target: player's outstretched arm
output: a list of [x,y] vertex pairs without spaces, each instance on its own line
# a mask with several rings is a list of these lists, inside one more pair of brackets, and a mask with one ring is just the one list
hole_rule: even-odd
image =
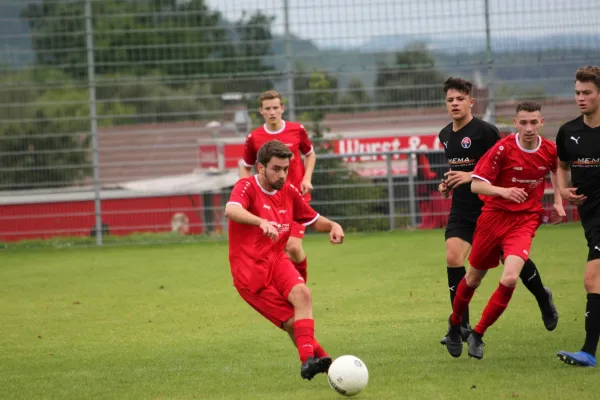
[[228,203],[225,208],[224,215],[227,218],[233,221],[241,224],[252,225],[260,227],[265,235],[274,240],[276,240],[278,236],[278,232],[276,228],[270,224],[267,220],[261,218],[251,213],[239,204],[232,203]]
[[344,237],[344,233],[342,227],[337,223],[326,218],[320,215],[315,222],[311,225],[314,230],[318,232],[330,232],[330,242],[333,244],[339,244],[343,243]]
[[475,175],[473,181],[471,185],[471,191],[478,194],[482,195],[491,196],[499,196],[517,203],[523,203],[527,198],[527,193],[524,189],[515,187],[507,188],[492,185],[491,183],[478,178]]

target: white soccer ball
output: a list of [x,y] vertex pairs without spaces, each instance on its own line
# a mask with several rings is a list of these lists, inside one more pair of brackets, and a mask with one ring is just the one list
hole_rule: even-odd
[[328,370],[328,382],[331,388],[340,394],[348,397],[356,395],[362,391],[367,386],[369,375],[368,370],[364,362],[358,358],[352,355],[343,355],[334,360]]

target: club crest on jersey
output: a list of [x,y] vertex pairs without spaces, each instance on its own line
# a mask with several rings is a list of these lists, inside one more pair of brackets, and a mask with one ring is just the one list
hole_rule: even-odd
[[461,141],[461,146],[466,149],[471,147],[471,139],[468,137],[464,137]]

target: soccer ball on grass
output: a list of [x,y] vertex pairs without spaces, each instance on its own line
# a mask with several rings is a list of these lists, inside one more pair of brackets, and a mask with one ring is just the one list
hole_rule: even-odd
[[369,376],[368,369],[362,360],[352,355],[344,355],[335,359],[329,368],[327,373],[329,386],[340,394],[348,397],[356,395],[362,391],[367,385]]

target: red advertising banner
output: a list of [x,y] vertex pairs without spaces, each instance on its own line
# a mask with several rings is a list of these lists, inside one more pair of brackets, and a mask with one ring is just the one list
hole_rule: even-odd
[[[331,145],[334,153],[338,155],[367,153],[417,149],[432,150],[438,150],[442,148],[436,134],[431,135],[366,137],[337,139],[330,140]],[[212,168],[219,168],[219,160],[224,169],[237,169],[243,156],[244,144],[244,138],[236,138],[218,142],[202,141],[199,145],[199,167],[203,169]],[[375,177],[387,175],[387,168],[384,155],[367,156],[361,156],[343,157],[344,161],[352,165],[352,169],[363,176]],[[406,155],[395,155],[392,159],[392,174],[396,176],[408,174]]]
[[[357,153],[383,152],[390,151],[416,149],[425,149],[436,150],[441,148],[437,135],[424,135],[422,136],[397,136],[371,137],[336,139],[330,141],[333,147],[334,153],[342,155],[346,154]],[[243,138],[239,138],[239,142],[224,142],[222,146],[223,150],[224,164],[224,168],[237,168],[242,157],[244,147]],[[199,147],[200,168],[217,167],[218,159],[218,149],[216,144],[206,144],[202,143]],[[350,157],[344,158],[344,161],[351,163],[363,162],[384,161],[386,157],[382,156],[372,156]],[[397,155],[392,158],[395,160],[405,159],[406,156]]]
[[[353,138],[334,140],[334,152],[341,155],[345,154],[360,153],[383,152],[414,149],[425,149],[434,150],[441,149],[437,135],[425,135],[423,136],[398,136]],[[381,161],[385,160],[385,155],[373,156],[351,157],[344,159],[348,162]],[[406,156],[400,155],[396,155],[391,158],[397,160],[406,158]]]
[[218,147],[216,143],[212,144],[200,144],[198,149],[199,153],[199,168],[203,169],[216,168],[218,167],[218,158],[219,156],[218,151]]

